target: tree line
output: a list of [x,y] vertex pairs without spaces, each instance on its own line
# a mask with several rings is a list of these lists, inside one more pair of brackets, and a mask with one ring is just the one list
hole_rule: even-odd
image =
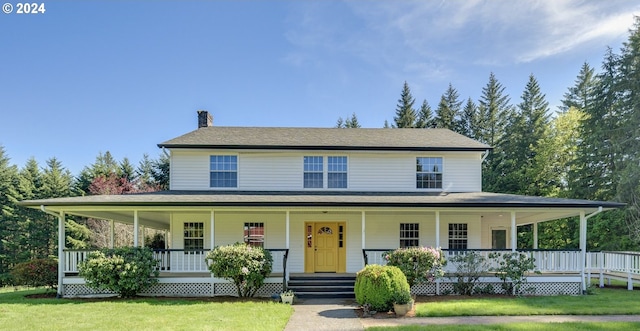
[[[605,53],[599,73],[588,63],[583,64],[572,86],[568,88],[557,111],[553,114],[536,78],[531,74],[518,102],[514,104],[505,89],[492,72],[478,100],[462,99],[451,83],[441,97],[434,112],[425,99],[417,109],[408,82],[404,83],[396,107],[392,125],[385,121],[384,128],[446,128],[495,147],[483,164],[483,191],[538,196],[624,202],[627,208],[594,216],[588,223],[588,250],[636,250],[640,248],[640,18],[636,17],[628,38],[618,53],[609,47]],[[539,248],[579,248],[578,221],[574,219],[564,219],[559,221],[541,223],[539,229]],[[518,244],[520,248],[531,248],[533,239],[531,226],[520,226],[518,232]],[[355,112],[347,122],[339,118],[336,127],[360,127]]]
[[[74,176],[54,157],[47,160],[43,167],[33,157],[21,168],[10,163],[10,159],[3,146],[0,146],[0,285],[11,284],[9,270],[18,263],[34,259],[48,258],[56,255],[57,245],[57,218],[42,211],[18,206],[17,202],[25,200],[105,194],[121,194],[162,190],[168,188],[169,168],[169,157],[163,154],[157,159],[151,159],[146,153],[135,168],[126,157],[120,163],[114,159],[110,152],[100,153],[93,164],[84,167],[78,176]],[[109,225],[107,221],[66,216],[66,248],[83,249],[97,247],[106,247],[109,242]],[[132,240],[132,228],[121,224],[116,224],[116,245],[128,245]]]

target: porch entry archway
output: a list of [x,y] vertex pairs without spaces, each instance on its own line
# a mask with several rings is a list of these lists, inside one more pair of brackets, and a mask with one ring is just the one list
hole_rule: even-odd
[[305,240],[305,273],[344,273],[346,270],[346,223],[344,222],[309,221],[305,223]]

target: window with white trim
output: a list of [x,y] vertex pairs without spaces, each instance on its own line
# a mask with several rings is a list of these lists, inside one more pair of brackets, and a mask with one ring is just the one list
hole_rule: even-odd
[[442,189],[442,165],[443,161],[442,157],[416,157],[416,188],[421,189]]
[[466,223],[450,223],[449,226],[448,244],[449,242],[448,248],[451,250],[462,250],[467,249],[468,245],[468,228]]
[[183,241],[184,239],[184,244],[183,248],[186,250],[200,250],[204,249],[204,222],[184,222],[184,234]]
[[260,247],[264,247],[265,234],[264,227],[264,222],[244,222],[244,243],[245,243],[251,246]]
[[400,240],[399,244],[400,248],[415,247],[419,246],[419,223],[400,223]]
[[237,155],[210,155],[210,187],[215,188],[237,188]]
[[323,167],[323,156],[304,156],[304,188],[323,188],[323,176],[324,172]]
[[347,156],[328,156],[328,188],[347,188]]

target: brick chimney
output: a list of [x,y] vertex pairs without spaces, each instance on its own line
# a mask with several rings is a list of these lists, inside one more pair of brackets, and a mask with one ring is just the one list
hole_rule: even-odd
[[209,127],[213,126],[213,117],[205,110],[199,110],[197,111],[198,117],[198,128]]

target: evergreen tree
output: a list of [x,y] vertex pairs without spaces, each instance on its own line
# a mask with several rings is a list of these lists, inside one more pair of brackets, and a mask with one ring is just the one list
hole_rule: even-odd
[[355,113],[352,113],[352,114],[351,118],[346,120],[345,125],[346,128],[360,128],[361,126],[358,121],[357,117]]
[[[51,243],[50,232],[51,224],[45,224],[49,221],[43,212],[38,210],[17,206],[16,211],[18,225],[20,230],[21,236],[20,242],[18,243],[21,247],[21,253],[20,260],[27,260],[31,258],[45,258],[51,254]],[[22,199],[27,200],[38,199],[42,197],[42,188],[43,184],[42,173],[36,160],[32,157],[19,172],[19,183],[18,190]]]
[[586,61],[582,66],[580,71],[575,81],[575,85],[569,88],[563,97],[562,104],[559,108],[561,112],[565,112],[569,110],[570,107],[574,107],[580,110],[584,110],[590,106],[592,102],[592,98],[594,95],[593,90],[595,86],[596,82],[594,74],[594,70]]
[[160,190],[169,190],[170,170],[170,159],[168,154],[162,153],[157,160],[153,161],[153,171],[152,175]]
[[477,105],[469,97],[463,108],[457,127],[456,131],[461,134],[471,138],[475,139],[477,130],[479,130],[478,124]]
[[345,123],[342,117],[341,118],[340,116],[336,122],[335,128],[345,128]]
[[119,173],[119,177],[126,179],[128,182],[132,183],[136,181],[136,174],[135,169],[126,156],[120,163]]
[[504,138],[499,143],[500,153],[497,157],[496,170],[501,174],[494,183],[493,189],[497,192],[521,194],[538,196],[543,194],[542,189],[534,180],[538,177],[535,172],[540,169],[539,165],[534,164],[535,161],[547,162],[547,160],[535,159],[535,151],[545,135],[548,124],[548,103],[545,99],[545,95],[541,93],[538,83],[534,76],[530,75],[529,80],[522,95],[522,102],[518,105],[516,113],[511,117],[505,130]]
[[418,116],[418,118],[416,122],[416,127],[419,128],[431,128],[435,127],[435,123],[433,117],[433,113],[431,108],[426,99],[424,99],[419,111]]
[[446,91],[442,96],[436,112],[435,125],[438,128],[444,128],[452,130],[456,130],[460,115],[462,102],[459,99],[459,95],[456,89],[450,83]]
[[391,126],[390,126],[388,121],[386,119],[384,122],[383,128],[391,128]]
[[9,157],[5,154],[4,147],[0,145],[0,285],[9,285],[11,278],[9,272],[11,268],[15,263],[20,262],[17,258],[20,250],[18,245],[19,239],[19,227],[16,218],[15,209],[15,205],[21,198],[16,189],[19,183],[18,178],[18,171],[16,165],[11,165]]
[[412,95],[408,84],[405,80],[403,87],[400,98],[396,107],[396,116],[394,117],[395,127],[400,128],[414,128],[416,120],[416,112],[413,106],[415,102],[415,99]]
[[478,107],[477,125],[478,130],[474,134],[475,138],[479,141],[494,147],[493,151],[489,155],[483,164],[483,190],[491,192],[502,192],[498,182],[503,175],[498,168],[500,164],[500,159],[502,152],[499,143],[505,132],[506,121],[513,116],[509,96],[504,93],[505,88],[498,81],[493,73],[491,73],[487,85],[482,89],[482,93]]

